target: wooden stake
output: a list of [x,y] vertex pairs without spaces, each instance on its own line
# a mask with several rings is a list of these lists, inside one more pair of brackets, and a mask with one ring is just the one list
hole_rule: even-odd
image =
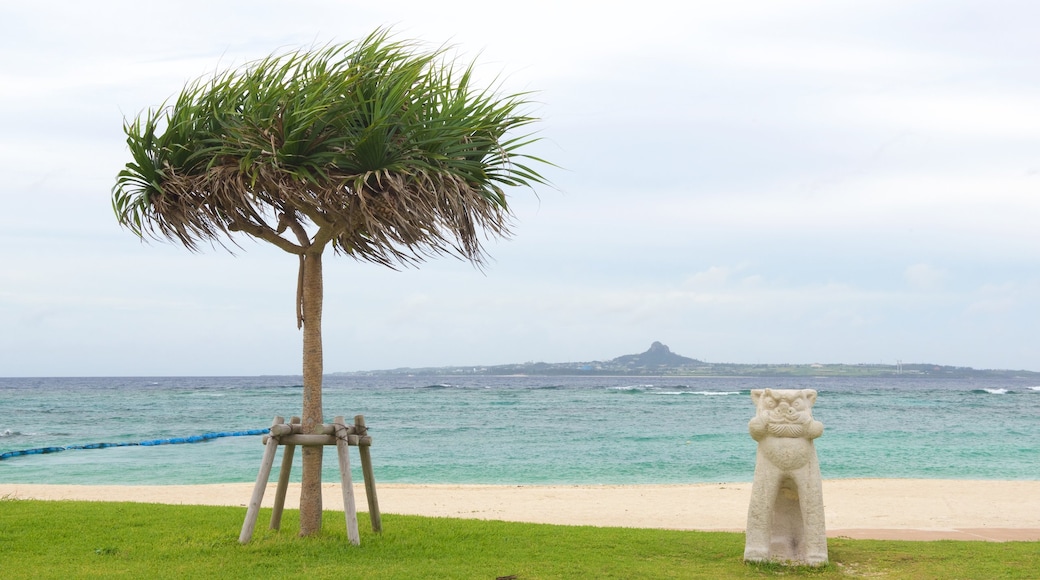
[[[246,518],[240,534],[239,543],[246,543],[251,539],[256,523],[260,507],[273,464],[278,445],[278,441],[274,438],[269,438],[266,444],[261,466],[248,508]],[[273,421],[274,425],[283,424],[284,417],[276,416]]]
[[355,545],[360,544],[352,479],[350,471],[349,448],[347,437],[348,430],[344,422],[344,417],[335,417],[335,423],[337,430],[336,444],[341,476],[341,483],[348,540]]
[[[295,445],[287,444],[283,452],[283,459],[279,475],[279,479],[276,491],[270,525],[270,529],[275,530],[279,530],[291,471]],[[299,425],[301,421],[300,417],[293,416],[290,420],[290,425]]]
[[[376,533],[381,533],[381,517],[379,509],[371,458],[370,452],[371,438],[367,436],[367,428],[363,415],[355,415],[355,432],[359,437],[359,451],[372,529]],[[366,444],[364,439],[368,440]]]

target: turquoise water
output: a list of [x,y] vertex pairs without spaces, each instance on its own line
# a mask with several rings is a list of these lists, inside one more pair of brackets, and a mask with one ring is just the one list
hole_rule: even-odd
[[[328,417],[364,414],[374,439],[372,453],[377,481],[407,483],[573,484],[689,483],[751,481],[756,448],[746,429],[754,410],[748,392],[754,388],[814,388],[820,393],[813,413],[826,427],[816,445],[824,478],[870,477],[1040,480],[1040,385],[1027,380],[653,378],[649,377],[519,377],[327,376],[323,403]],[[297,416],[303,400],[299,377],[167,377],[163,378],[0,378],[0,454],[24,449],[101,443],[126,443],[269,427],[274,415]],[[255,480],[262,453],[260,435],[218,438],[199,443],[86,449],[10,457],[0,460],[0,483],[163,484],[246,482]],[[326,451],[326,478],[337,480],[335,453]]]

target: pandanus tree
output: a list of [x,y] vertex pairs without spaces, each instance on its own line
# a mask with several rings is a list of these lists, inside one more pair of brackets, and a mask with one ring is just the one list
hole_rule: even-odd
[[[474,87],[474,64],[459,63],[445,47],[426,49],[418,42],[394,40],[386,30],[378,30],[363,40],[277,55],[191,83],[174,99],[123,124],[132,159],[118,175],[111,198],[118,221],[141,238],[173,240],[196,252],[203,243],[231,249],[240,234],[263,240],[299,258],[295,317],[303,336],[303,428],[306,433],[323,423],[322,390],[322,257],[325,250],[393,268],[416,265],[436,255],[453,255],[480,265],[484,258],[483,241],[510,235],[511,214],[503,188],[546,183],[534,166],[545,162],[524,152],[536,140],[526,128],[537,120],[523,111],[530,102],[526,93],[497,94],[500,85]],[[321,447],[304,447],[299,532],[306,536],[321,530]]]

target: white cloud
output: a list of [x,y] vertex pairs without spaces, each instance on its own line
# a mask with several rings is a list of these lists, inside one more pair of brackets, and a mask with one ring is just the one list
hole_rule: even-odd
[[987,93],[978,91],[973,87],[967,86],[954,93],[948,87],[941,91],[905,91],[893,94],[874,94],[853,96],[840,103],[842,109],[830,112],[830,117],[840,115],[850,121],[873,127],[887,125],[899,130],[917,131],[946,138],[1002,139],[1033,140],[1040,129],[1040,113],[1037,109],[1034,96],[1030,94],[1009,94],[1004,91]]
[[928,264],[921,263],[908,266],[904,272],[904,277],[911,288],[917,290],[934,290],[940,288],[947,277],[946,272],[941,269],[932,266]]
[[1010,283],[1003,284],[985,284],[978,292],[973,302],[968,305],[966,313],[973,316],[982,316],[1005,315],[1014,311],[1024,297],[1018,285]]

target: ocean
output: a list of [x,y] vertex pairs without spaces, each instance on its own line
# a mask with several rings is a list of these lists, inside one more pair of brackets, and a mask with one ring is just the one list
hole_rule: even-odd
[[[546,376],[492,377],[473,376],[333,375],[325,378],[324,405],[327,420],[364,414],[373,439],[372,456],[376,481],[385,483],[544,484],[664,484],[752,481],[756,446],[746,427],[754,412],[749,390],[760,388],[813,388],[819,393],[813,414],[826,428],[816,443],[823,478],[926,478],[1040,480],[1040,385],[1030,379],[828,378],[730,378]],[[256,480],[262,454],[261,435],[237,435],[269,427],[274,416],[298,416],[303,402],[300,377],[0,378],[0,483],[101,484],[187,484],[249,482]],[[325,453],[325,480],[338,481],[336,455],[331,447]],[[24,454],[23,450],[103,444],[125,445]],[[205,434],[221,434],[195,443],[171,443]],[[293,479],[299,481],[299,453]]]

